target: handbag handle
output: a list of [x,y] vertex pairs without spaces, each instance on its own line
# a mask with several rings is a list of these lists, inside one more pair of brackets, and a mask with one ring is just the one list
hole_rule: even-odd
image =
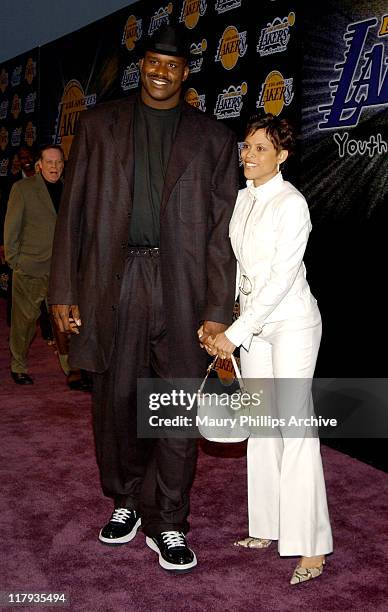
[[[232,353],[231,358],[232,364],[238,381],[242,392],[244,392],[245,388],[243,380],[236,360]],[[209,365],[207,369],[206,374],[198,391],[198,394],[201,394],[205,385],[206,381],[218,358],[217,355]]]
[[242,383],[242,377],[236,360],[234,354],[232,354],[231,357],[232,364],[237,378],[240,383]]
[[216,362],[218,358],[218,356],[217,355],[209,365],[206,371],[206,372],[205,376],[197,393],[200,394],[202,393],[204,387],[208,377]]
[[245,386],[235,357],[234,354],[231,354],[231,359],[234,370],[241,389],[244,393],[245,391]]

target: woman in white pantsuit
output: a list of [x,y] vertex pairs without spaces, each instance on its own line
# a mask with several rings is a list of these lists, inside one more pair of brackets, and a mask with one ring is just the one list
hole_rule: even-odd
[[[299,416],[310,416],[312,412],[311,384],[321,337],[321,319],[317,304],[308,287],[303,258],[311,226],[308,206],[302,194],[282,177],[279,168],[293,149],[294,139],[290,124],[270,114],[250,121],[241,154],[248,186],[239,193],[230,227],[230,236],[239,267],[240,317],[223,333],[205,341],[208,352],[226,359],[239,345],[243,379],[267,378],[300,380],[291,410]],[[281,429],[281,435],[274,437],[251,437],[248,442],[248,487],[249,537],[235,544],[251,548],[265,548],[278,539],[279,555],[301,555],[300,560],[291,579],[291,585],[322,575],[325,555],[332,552],[332,539],[318,437],[307,436],[290,437]],[[288,406],[276,405],[281,417],[283,409],[290,414],[290,393],[286,393]]]

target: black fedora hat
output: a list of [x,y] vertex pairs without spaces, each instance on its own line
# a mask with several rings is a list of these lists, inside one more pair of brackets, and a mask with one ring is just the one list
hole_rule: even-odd
[[142,53],[143,55],[148,51],[160,54],[186,58],[187,60],[190,56],[190,51],[189,46],[181,32],[170,25],[164,24],[149,38],[144,40],[142,47]]

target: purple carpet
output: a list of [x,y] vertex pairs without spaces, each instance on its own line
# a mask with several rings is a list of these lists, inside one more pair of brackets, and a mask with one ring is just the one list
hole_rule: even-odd
[[97,541],[97,531],[111,513],[111,501],[101,496],[95,462],[91,425],[90,396],[67,388],[52,349],[39,337],[35,339],[29,355],[30,371],[36,383],[31,387],[17,387],[10,378],[4,301],[0,300],[1,504],[0,508],[2,541],[1,556],[0,591],[66,592],[70,597],[70,610],[85,611],[234,611],[369,611],[388,610],[387,549],[387,495],[388,475],[336,451],[322,448],[336,552],[328,558],[325,573],[317,580],[293,588],[287,584],[295,563],[295,558],[279,558],[274,545],[267,551],[236,549],[232,544],[234,538],[247,534],[245,454],[243,445],[202,445],[192,496],[190,541],[199,559],[198,567],[190,574],[179,576],[170,575],[159,567],[156,555],[146,547],[143,534],[139,533],[132,543],[117,548],[105,547]]

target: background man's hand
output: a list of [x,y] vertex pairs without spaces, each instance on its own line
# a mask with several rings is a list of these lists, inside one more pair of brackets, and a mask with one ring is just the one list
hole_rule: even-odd
[[78,305],[68,305],[56,304],[51,306],[51,311],[55,324],[61,332],[68,333],[79,334],[79,328],[82,324]]

